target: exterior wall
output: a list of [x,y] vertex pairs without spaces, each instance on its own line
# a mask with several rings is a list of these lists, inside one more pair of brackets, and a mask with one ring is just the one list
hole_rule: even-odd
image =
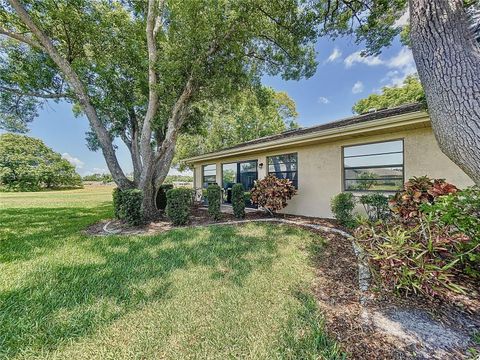
[[289,203],[283,212],[292,214],[319,217],[331,217],[330,204],[331,198],[343,190],[342,171],[342,146],[398,139],[404,139],[404,159],[405,179],[415,176],[427,175],[433,178],[443,178],[461,188],[473,185],[473,181],[456,165],[442,153],[437,144],[431,128],[426,127],[416,129],[410,129],[375,135],[361,136],[349,139],[300,147],[291,147],[270,152],[268,151],[242,156],[218,159],[195,164],[196,173],[195,186],[200,188],[202,184],[202,165],[215,163],[217,167],[217,180],[220,185],[222,179],[221,164],[236,161],[258,159],[258,164],[263,163],[263,167],[258,169],[259,180],[266,175],[267,169],[266,156],[298,152],[298,193]]

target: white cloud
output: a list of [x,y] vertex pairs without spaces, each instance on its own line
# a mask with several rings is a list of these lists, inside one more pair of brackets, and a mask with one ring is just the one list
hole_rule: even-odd
[[375,66],[384,64],[384,62],[377,56],[363,56],[361,55],[361,51],[358,51],[351,54],[344,59],[344,63],[347,68],[351,68],[354,64],[359,63],[364,64],[370,66]]
[[322,96],[320,97],[319,97],[317,101],[319,102],[317,103],[324,104],[329,104],[330,102],[331,101],[327,98]]
[[62,158],[66,159],[68,161],[73,165],[75,166],[77,170],[83,168],[84,164],[84,162],[77,158],[73,156],[68,153],[63,153],[62,156]]
[[362,82],[361,81],[357,81],[353,86],[352,88],[352,92],[353,94],[357,94],[363,92],[364,88],[364,86]]
[[325,63],[332,62],[336,61],[338,59],[342,56],[342,52],[336,47],[335,47],[332,52],[329,56],[325,61]]
[[394,26],[395,27],[402,27],[406,26],[409,22],[410,13],[408,7],[407,9],[403,15],[398,19],[395,21]]
[[386,62],[386,66],[393,70],[388,71],[384,78],[380,81],[386,83],[386,86],[401,86],[405,78],[410,75],[415,74],[417,71],[412,52],[406,48],[402,48],[398,53],[398,54],[391,58]]

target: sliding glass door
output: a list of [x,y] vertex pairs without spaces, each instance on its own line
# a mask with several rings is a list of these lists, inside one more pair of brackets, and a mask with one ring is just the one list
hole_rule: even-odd
[[257,160],[253,160],[251,161],[245,161],[241,162],[229,163],[222,164],[222,186],[224,190],[225,197],[224,199],[227,203],[231,203],[231,189],[234,183],[238,183],[242,184],[246,192],[250,191],[253,187],[254,183],[258,178]]

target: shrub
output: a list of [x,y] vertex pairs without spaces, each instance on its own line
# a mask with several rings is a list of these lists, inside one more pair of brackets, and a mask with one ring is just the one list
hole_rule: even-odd
[[167,200],[166,213],[174,225],[182,225],[186,224],[189,218],[190,214],[190,210],[192,202],[192,190],[184,188],[169,189],[166,194]]
[[456,187],[442,179],[435,179],[433,180],[425,176],[421,177],[414,177],[408,180],[404,185],[404,189],[392,198],[389,203],[391,210],[401,218],[404,222],[413,221],[420,216],[420,205],[427,203],[433,203],[438,196],[446,195],[457,191]]
[[381,194],[367,194],[360,197],[359,201],[363,206],[368,216],[371,221],[376,221],[386,219],[390,216],[390,209],[388,203],[388,198]]
[[237,183],[232,186],[232,202],[233,212],[235,217],[240,219],[245,217],[245,193],[243,185],[241,183]]
[[113,192],[113,198],[114,214],[116,218],[124,221],[130,225],[135,226],[141,224],[143,219],[141,207],[143,198],[143,194],[141,190],[136,189],[132,189],[120,190],[119,188],[115,188]]
[[343,192],[333,197],[331,201],[331,210],[335,217],[343,226],[350,227],[354,227],[356,223],[355,218],[354,220],[353,210],[355,206],[355,199],[352,193]]
[[465,289],[456,283],[456,278],[462,271],[460,260],[459,249],[470,239],[461,233],[451,234],[448,228],[440,226],[426,219],[422,219],[418,225],[408,226],[403,223],[392,223],[379,222],[374,225],[366,224],[358,227],[355,232],[356,238],[366,251],[372,268],[376,270],[377,278],[384,289],[407,294],[420,293],[428,297],[441,297],[450,291],[464,293]]
[[221,207],[221,189],[219,185],[213,184],[208,186],[207,190],[208,208],[208,214],[215,220],[216,220],[220,219],[221,215],[220,209]]
[[157,209],[161,210],[165,210],[167,205],[167,199],[166,194],[168,190],[173,189],[173,184],[162,184],[159,188],[156,199],[156,205]]
[[468,275],[480,277],[480,188],[473,187],[440,197],[439,196],[433,204],[425,204],[420,207],[421,212],[428,216],[430,221],[434,221],[440,226],[447,228],[454,235],[465,234],[471,240],[462,244],[459,255],[465,267],[465,271]]
[[290,179],[279,179],[272,175],[269,175],[261,180],[256,181],[255,184],[250,193],[251,199],[253,203],[266,209],[272,215],[277,211],[281,210],[287,206],[287,200],[289,200],[298,192]]

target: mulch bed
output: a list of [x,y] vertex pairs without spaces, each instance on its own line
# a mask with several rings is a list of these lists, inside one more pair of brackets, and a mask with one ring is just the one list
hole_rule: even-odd
[[[160,214],[156,220],[146,225],[138,226],[129,226],[118,220],[108,220],[97,223],[90,226],[85,230],[86,234],[91,235],[104,236],[110,234],[105,232],[104,227],[108,222],[108,229],[120,235],[152,235],[164,232],[178,227],[174,227],[169,220],[164,214]],[[215,221],[209,217],[206,209],[196,205],[192,210],[189,222],[184,227],[191,227],[207,225],[218,223],[225,223],[239,221],[232,214],[226,213],[222,213],[220,219]],[[277,214],[275,218],[282,219],[286,219],[306,223],[312,223],[329,227],[343,229],[335,220],[329,219],[315,218],[282,214]],[[267,219],[273,219],[270,215],[262,211],[247,211],[244,220]]]

